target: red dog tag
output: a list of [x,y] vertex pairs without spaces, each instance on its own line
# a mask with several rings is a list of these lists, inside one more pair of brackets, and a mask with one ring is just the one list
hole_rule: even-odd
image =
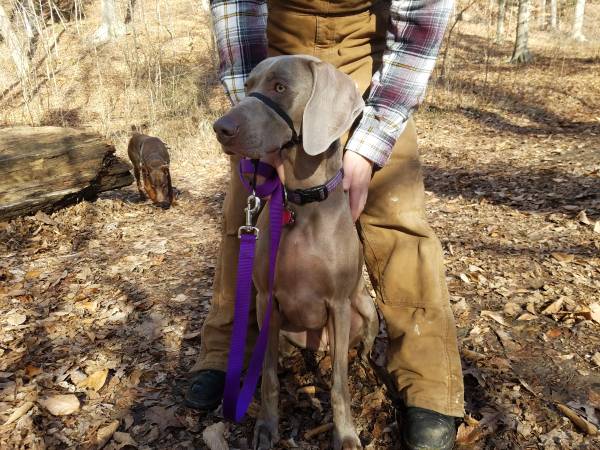
[[294,211],[291,210],[286,207],[283,212],[282,219],[282,224],[285,226],[294,224],[295,220],[295,215]]

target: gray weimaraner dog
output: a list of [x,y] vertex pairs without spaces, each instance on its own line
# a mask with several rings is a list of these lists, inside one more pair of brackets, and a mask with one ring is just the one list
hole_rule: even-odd
[[[378,329],[378,318],[373,302],[366,292],[362,275],[363,256],[358,234],[352,219],[347,195],[339,185],[322,201],[293,206],[296,217],[294,226],[284,228],[278,255],[274,287],[275,305],[270,325],[268,347],[263,369],[261,393],[261,408],[255,429],[254,444],[256,449],[270,449],[278,440],[278,408],[279,386],[277,372],[279,337],[280,333],[299,346],[317,350],[329,347],[332,356],[333,378],[331,397],[334,419],[334,449],[362,449],[353,421],[347,376],[349,348],[363,341],[363,357],[367,358]],[[301,190],[324,184],[338,173],[342,166],[342,151],[339,139],[350,127],[365,105],[352,78],[314,57],[298,55],[267,58],[254,69],[247,80],[247,92],[266,96],[287,114],[296,130],[302,130],[302,144],[288,145],[294,135],[291,126],[272,107],[256,97],[246,97],[213,125],[225,152],[264,160],[280,152],[286,189]],[[263,212],[259,219],[260,237],[258,241],[254,281],[257,291],[257,310],[260,323],[268,300],[268,269],[269,251],[268,214]]]

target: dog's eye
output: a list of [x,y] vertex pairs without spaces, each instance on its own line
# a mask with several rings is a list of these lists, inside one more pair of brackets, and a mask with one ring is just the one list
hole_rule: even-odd
[[286,88],[283,84],[279,83],[276,83],[274,87],[275,91],[278,93],[283,93],[286,89]]

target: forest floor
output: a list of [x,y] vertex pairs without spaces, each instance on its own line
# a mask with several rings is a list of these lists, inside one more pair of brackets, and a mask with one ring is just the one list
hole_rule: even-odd
[[[69,125],[95,130],[110,139],[124,156],[128,131],[133,123],[164,139],[173,151],[173,180],[179,194],[176,206],[165,211],[139,200],[134,186],[102,194],[97,201],[82,203],[56,212],[0,222],[0,448],[132,448],[163,449],[206,448],[201,432],[222,422],[229,448],[248,449],[257,404],[242,425],[226,424],[219,411],[202,415],[182,406],[183,394],[200,345],[199,331],[210,304],[224,193],[228,175],[226,157],[219,152],[209,126],[227,105],[216,79],[208,32],[196,2],[177,0],[154,10],[136,11],[131,32],[119,41],[94,50],[82,43],[99,23],[92,12],[75,26],[49,28],[48,37],[59,41],[47,54],[36,55],[40,76],[31,80],[27,96],[11,76],[0,76],[0,124]],[[428,217],[442,241],[465,378],[466,417],[460,428],[458,447],[473,449],[600,449],[600,437],[591,435],[600,422],[600,32],[591,25],[600,21],[600,4],[588,4],[588,43],[575,43],[564,33],[532,32],[531,47],[535,62],[526,66],[510,66],[511,38],[496,45],[483,18],[473,14],[453,30],[447,57],[441,57],[424,106],[416,115],[424,166]],[[281,441],[278,448],[331,449],[329,429],[307,433],[331,422],[329,358],[318,354],[315,360],[299,352],[281,359]],[[389,394],[372,369],[363,367],[352,354],[350,384],[357,427],[367,449],[398,449],[399,432]],[[8,56],[2,47],[0,65],[8,68]],[[50,413],[59,405],[70,414]]]

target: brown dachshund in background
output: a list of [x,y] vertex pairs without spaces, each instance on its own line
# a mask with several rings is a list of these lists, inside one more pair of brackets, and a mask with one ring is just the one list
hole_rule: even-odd
[[158,138],[139,133],[134,131],[128,145],[128,154],[134,168],[134,173],[141,199],[149,198],[155,204],[164,209],[168,209],[174,201],[174,197],[169,168],[170,158],[166,145]]

